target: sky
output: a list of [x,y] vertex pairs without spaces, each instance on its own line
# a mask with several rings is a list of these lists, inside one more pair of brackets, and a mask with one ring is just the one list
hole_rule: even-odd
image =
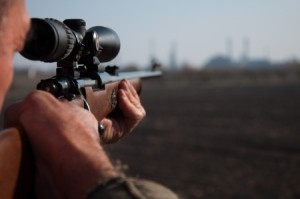
[[[108,27],[116,31],[121,41],[121,49],[119,55],[113,60],[113,64],[124,65],[132,64],[144,67],[150,64],[150,60],[153,56],[164,65],[170,64],[171,53],[175,54],[177,65],[187,64],[196,67],[201,67],[212,57],[218,55],[229,55],[236,60],[240,59],[245,48],[245,41],[248,41],[248,57],[252,59],[267,58],[274,62],[279,62],[294,59],[300,60],[300,0],[294,0],[184,0],[112,0],[108,1],[98,0],[53,0],[49,1],[41,0],[27,0],[26,4],[31,17],[46,18],[54,18],[62,21],[68,18],[80,18],[85,20],[88,28],[99,25]],[[17,56],[16,63],[26,63],[26,61]]]

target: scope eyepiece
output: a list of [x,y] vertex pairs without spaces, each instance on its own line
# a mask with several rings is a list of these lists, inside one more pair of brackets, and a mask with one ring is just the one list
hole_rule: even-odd
[[63,22],[53,19],[48,18],[44,19],[36,18],[31,18],[31,27],[27,36],[24,47],[20,54],[26,58],[33,60],[37,60],[47,62],[56,62],[67,59],[70,60],[79,61],[80,59],[85,60],[85,56],[89,57],[94,56],[98,58],[100,62],[107,62],[113,59],[118,55],[120,48],[120,41],[118,35],[112,30],[108,28],[100,26],[96,26],[91,28],[86,31],[85,26],[85,21],[81,19],[68,19]]
[[32,60],[38,60],[46,62],[54,62],[63,59],[69,55],[74,47],[76,39],[71,29],[61,22],[57,20],[53,19],[47,19],[31,18],[31,27],[27,36],[23,50],[19,53],[25,57]]

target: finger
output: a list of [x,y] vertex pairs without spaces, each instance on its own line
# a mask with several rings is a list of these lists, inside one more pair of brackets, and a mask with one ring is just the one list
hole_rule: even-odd
[[103,134],[100,138],[102,144],[108,144],[117,142],[120,139],[125,135],[124,127],[122,126],[114,120],[106,118],[101,121],[101,122],[104,127],[105,130]]
[[131,93],[134,97],[138,97],[137,91],[136,90],[132,84],[127,80],[125,80],[125,82]]
[[119,106],[123,113],[130,116],[135,112],[138,107],[138,105],[137,104],[132,102],[134,100],[130,99],[131,97],[129,93],[123,90],[119,90],[118,93],[118,100]]
[[[42,91],[35,91],[31,93],[22,101],[17,102],[11,105],[5,110],[4,117],[4,125],[5,127],[9,127],[17,125],[21,125],[21,117],[25,109],[26,110],[31,110],[36,109],[40,102],[48,98],[49,93]],[[42,110],[45,110],[45,107],[42,107]],[[49,102],[46,102],[46,104],[49,104]],[[29,118],[32,118],[32,115],[30,115],[31,117]],[[45,94],[47,97],[44,97]],[[31,112],[34,113],[34,111]]]
[[145,115],[145,111],[143,107],[139,101],[137,102],[138,101],[133,102],[132,99],[131,101],[128,95],[126,95],[126,92],[122,90],[119,90],[118,93],[119,101],[119,106],[122,112],[126,118],[134,120],[138,120],[142,119]]
[[130,100],[135,101],[139,101],[139,97],[135,89],[130,82],[126,79],[124,80],[120,83],[120,89],[123,89],[126,93]]
[[19,120],[20,113],[21,107],[22,106],[21,102],[16,102],[18,103],[13,104],[6,109],[4,113],[4,127],[6,128],[15,126],[19,126],[20,121]]

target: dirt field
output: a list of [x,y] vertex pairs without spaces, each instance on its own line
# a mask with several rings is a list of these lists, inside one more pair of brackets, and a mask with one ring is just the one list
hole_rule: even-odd
[[[261,77],[262,71],[258,73],[249,73],[241,75],[223,76],[209,72],[201,73],[167,74],[162,78],[145,81],[143,85],[142,100],[147,112],[147,117],[134,133],[114,145],[107,146],[110,155],[125,171],[129,175],[155,180],[170,187],[184,199],[217,199],[221,198],[268,199],[300,198],[300,72],[276,75],[267,73]],[[14,91],[20,87],[16,84],[11,92],[7,104],[18,96]],[[18,90],[19,95],[27,90]]]

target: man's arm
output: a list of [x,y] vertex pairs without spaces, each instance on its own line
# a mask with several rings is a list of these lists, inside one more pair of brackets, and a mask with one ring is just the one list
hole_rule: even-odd
[[[84,198],[89,191],[99,184],[105,183],[118,175],[108,157],[100,144],[101,140],[98,131],[98,122],[92,114],[82,108],[71,103],[61,102],[48,93],[41,91],[36,91],[31,94],[22,102],[10,107],[6,113],[6,126],[20,126],[27,134],[34,155],[37,174],[36,177],[36,186],[38,198]],[[145,116],[145,112],[135,91],[127,81],[121,81],[118,98],[120,110],[118,117],[102,120],[106,128],[104,135],[105,142],[115,141],[131,131]]]

